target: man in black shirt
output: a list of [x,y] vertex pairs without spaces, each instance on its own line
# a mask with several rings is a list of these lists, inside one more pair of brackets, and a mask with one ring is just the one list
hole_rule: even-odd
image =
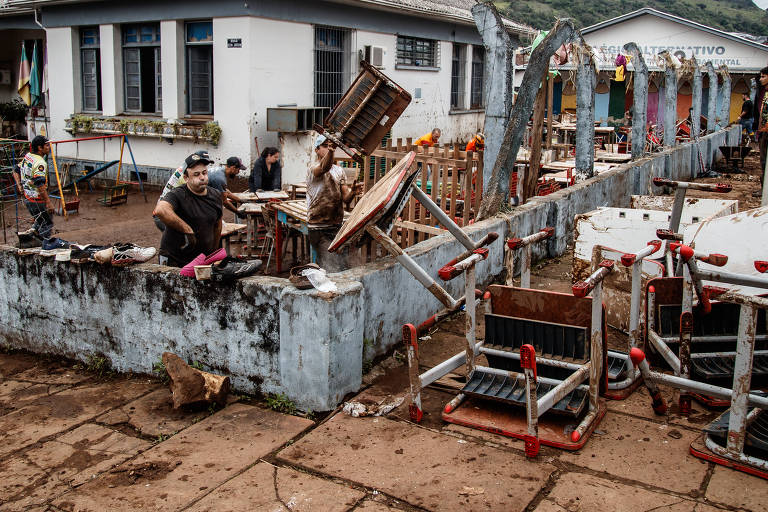
[[182,267],[200,254],[210,254],[219,246],[222,223],[222,193],[208,185],[207,165],[212,162],[206,153],[194,153],[185,160],[186,168],[184,172],[186,184],[170,191],[158,203],[155,212],[168,229],[163,232],[160,248],[160,263],[170,266]]
[[744,130],[749,134],[753,132],[752,126],[754,121],[753,116],[753,111],[754,109],[753,104],[748,93],[742,93],[743,105],[742,103],[741,113],[738,121]]

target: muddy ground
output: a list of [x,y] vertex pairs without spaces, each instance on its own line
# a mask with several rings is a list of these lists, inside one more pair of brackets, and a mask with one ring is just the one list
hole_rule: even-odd
[[[673,390],[662,390],[671,407],[666,415],[656,416],[642,387],[622,401],[607,401],[607,413],[581,450],[571,452],[544,446],[535,461],[526,458],[520,440],[444,422],[441,411],[461,387],[462,368],[422,391],[423,420],[418,426],[409,420],[408,371],[400,348],[365,374],[362,392],[346,399],[374,408],[384,404],[403,402],[386,416],[353,418],[338,410],[328,414],[300,413],[289,414],[292,404],[283,398],[232,395],[224,409],[172,410],[169,388],[155,376],[112,374],[97,359],[82,364],[9,351],[0,354],[0,429],[4,434],[0,455],[0,511],[190,510],[195,511],[508,511],[567,512],[607,510],[625,512],[660,510],[680,511],[763,510],[768,499],[768,482],[690,456],[689,445],[699,442],[701,429],[721,413],[694,403],[691,416],[680,415]],[[421,371],[464,349],[464,317],[460,314],[444,321],[420,339]],[[567,255],[535,266],[532,287],[566,291],[570,290],[570,261]],[[615,332],[614,343],[626,343],[626,338]],[[485,336],[479,321],[478,338]]]
[[[0,511],[54,511],[151,510],[279,511],[529,511],[544,512],[672,510],[677,511],[764,510],[768,499],[768,481],[691,457],[689,447],[700,440],[701,428],[721,413],[694,403],[691,416],[680,415],[673,390],[662,390],[671,406],[666,415],[656,416],[642,387],[622,401],[607,401],[608,411],[584,447],[574,453],[544,446],[536,460],[526,460],[522,442],[503,436],[444,422],[441,409],[457,394],[462,378],[462,368],[422,392],[424,418],[419,426],[409,421],[408,375],[402,348],[380,361],[365,375],[362,392],[346,398],[369,406],[404,401],[386,416],[353,418],[338,410],[329,414],[291,413],[292,404],[283,398],[233,395],[224,409],[173,410],[167,385],[155,376],[111,374],[103,361],[92,359],[86,364],[4,350],[0,352]],[[81,216],[55,220],[61,237],[80,242],[103,243],[126,240],[154,246],[160,238],[149,216],[157,193],[146,203],[134,192],[126,205],[111,210],[94,203],[98,194],[86,194]],[[421,371],[464,349],[464,320],[461,314],[442,322],[420,340]],[[533,265],[532,287],[569,293],[571,284],[571,254]],[[742,174],[707,180],[732,182],[740,211],[758,205],[751,195],[758,183]],[[613,347],[626,346],[626,335],[611,329],[608,340]],[[756,176],[755,158],[750,159],[746,168]],[[478,339],[483,338],[482,322],[478,322]],[[693,190],[692,197],[707,196]]]

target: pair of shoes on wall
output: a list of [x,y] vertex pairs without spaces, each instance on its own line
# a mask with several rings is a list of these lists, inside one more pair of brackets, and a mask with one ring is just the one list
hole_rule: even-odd
[[110,263],[114,266],[122,267],[137,263],[143,263],[155,256],[157,250],[153,247],[141,247],[131,243],[119,243],[95,252],[92,258],[100,264],[105,264]]
[[211,265],[216,262],[223,260],[228,257],[225,248],[220,248],[207,256],[201,253],[190,262],[180,269],[180,274],[187,277],[195,277],[194,267],[202,265]]

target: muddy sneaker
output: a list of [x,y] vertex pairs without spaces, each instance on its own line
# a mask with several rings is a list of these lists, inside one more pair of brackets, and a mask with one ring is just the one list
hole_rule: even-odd
[[40,248],[42,245],[42,241],[31,233],[17,233],[18,238],[18,242],[17,246],[21,249]]
[[111,262],[113,266],[125,266],[137,263],[143,263],[155,256],[157,250],[153,247],[140,247],[133,244],[123,244],[115,247]]
[[95,252],[93,256],[94,260],[101,264],[111,263],[114,251],[114,247],[109,247],[102,250]]
[[237,279],[249,276],[255,274],[262,265],[262,261],[257,259],[246,261],[240,261],[234,258],[228,257],[220,261],[219,265],[213,265],[211,273],[211,279],[213,282],[224,283],[232,282]]
[[65,249],[70,247],[70,243],[66,241],[55,237],[50,238],[46,239],[42,242],[42,250],[49,250],[60,249],[65,248]]
[[48,257],[55,256],[69,250],[70,243],[61,239],[57,238],[50,238],[42,241],[42,249],[39,254],[44,257]]

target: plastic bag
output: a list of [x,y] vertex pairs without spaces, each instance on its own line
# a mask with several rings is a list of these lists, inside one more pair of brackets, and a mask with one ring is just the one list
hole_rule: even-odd
[[329,280],[324,269],[307,268],[301,272],[302,275],[308,278],[313,287],[322,292],[337,292],[338,289],[335,283]]

